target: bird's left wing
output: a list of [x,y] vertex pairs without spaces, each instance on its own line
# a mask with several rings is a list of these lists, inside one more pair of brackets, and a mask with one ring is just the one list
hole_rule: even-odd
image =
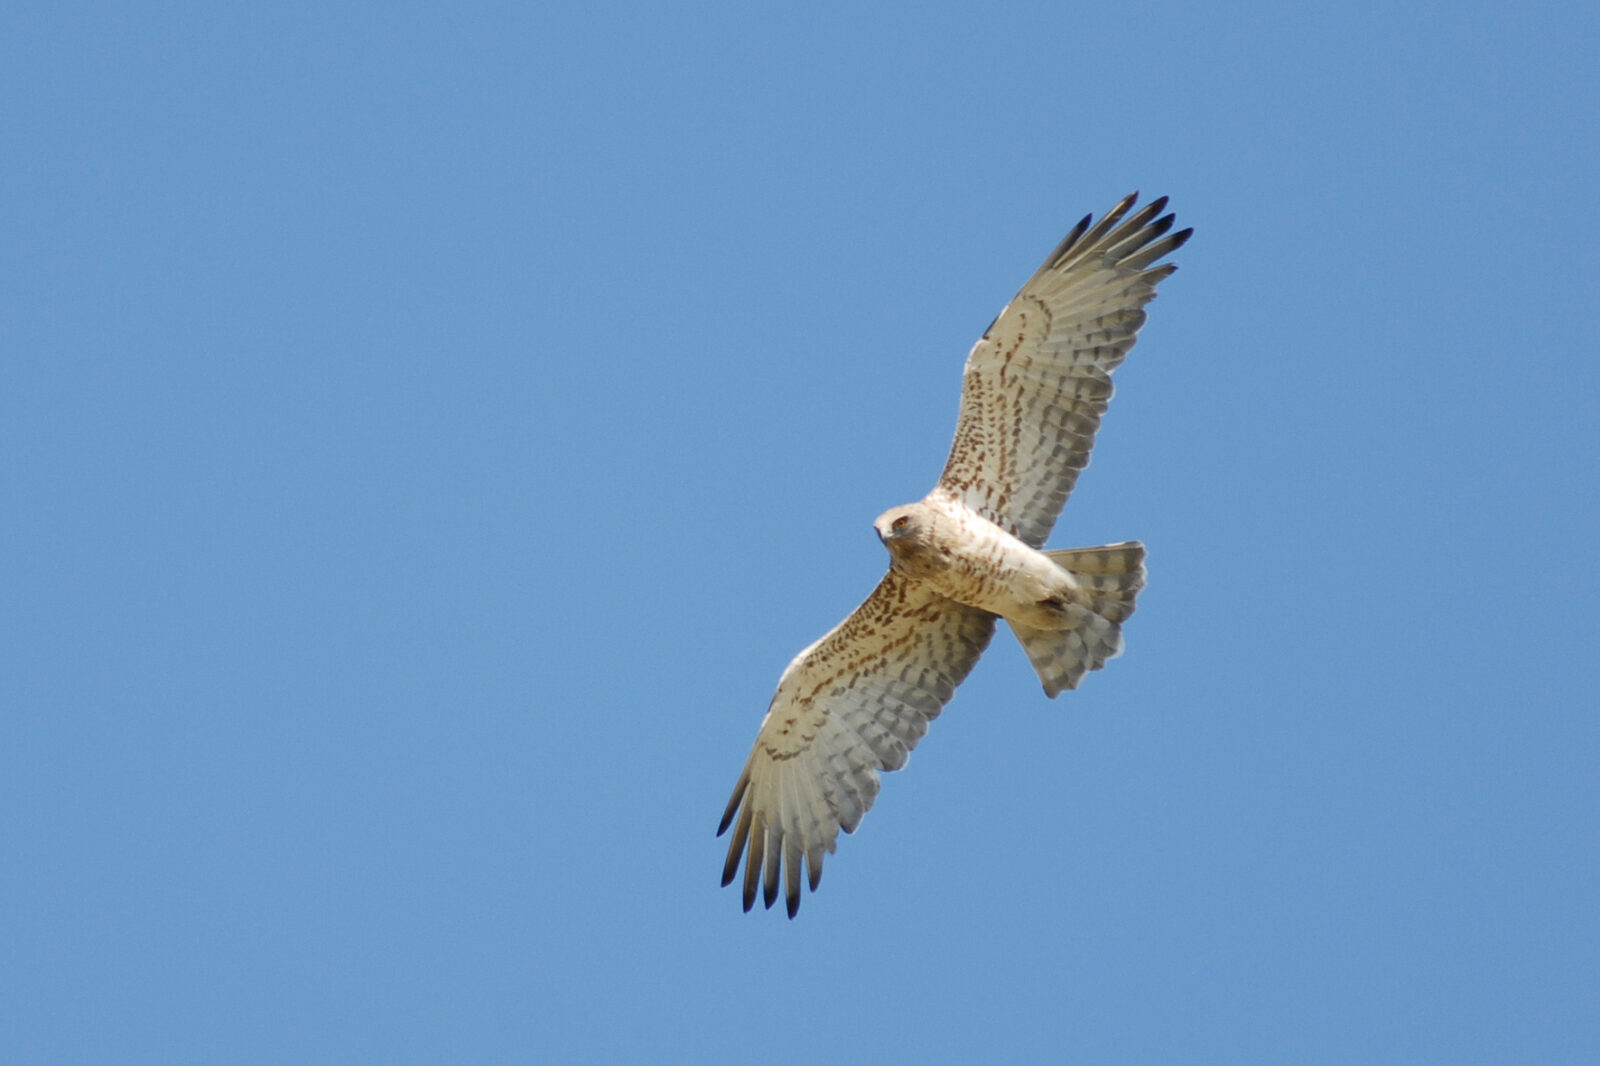
[[838,830],[853,831],[879,791],[879,771],[898,770],[980,656],[994,632],[995,616],[920,588],[891,572],[849,617],[797,657],[785,671],[717,832],[733,829],[722,884],[730,884],[744,859],[743,906],[749,911],[761,884],[765,905],[771,908],[783,883],[790,918],[798,911],[801,863],[804,858],[812,891],[820,880],[824,852],[834,851]]
[[1113,393],[1110,375],[1133,346],[1158,283],[1177,268],[1157,261],[1183,244],[1193,231],[1169,232],[1175,216],[1160,216],[1168,200],[1163,196],[1130,215],[1136,194],[1123,199],[1097,222],[1085,216],[1003,310],[968,355],[955,441],[934,494],[956,499],[1035,547],[1043,544],[1090,453],[1101,418]]

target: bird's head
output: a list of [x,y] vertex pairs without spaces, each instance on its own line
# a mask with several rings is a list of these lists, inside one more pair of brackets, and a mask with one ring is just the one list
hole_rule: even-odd
[[887,546],[916,537],[924,525],[918,503],[894,508],[880,515],[874,523],[875,530],[881,541]]

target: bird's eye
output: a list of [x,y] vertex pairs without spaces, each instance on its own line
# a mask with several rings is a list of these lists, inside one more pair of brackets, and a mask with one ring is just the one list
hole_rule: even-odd
[[908,524],[908,516],[900,516],[893,521],[892,528],[897,531],[905,528]]

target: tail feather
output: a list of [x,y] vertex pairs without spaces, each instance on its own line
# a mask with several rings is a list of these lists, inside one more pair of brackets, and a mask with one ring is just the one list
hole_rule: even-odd
[[1038,630],[1008,621],[1035,669],[1048,696],[1053,698],[1063,690],[1076,688],[1085,675],[1121,653],[1124,645],[1120,625],[1134,613],[1136,595],[1145,585],[1144,546],[1137,542],[1125,542],[1101,547],[1045,551],[1051,560],[1073,574],[1083,594],[1082,601],[1068,605],[1069,626],[1058,630]]
[[1146,554],[1145,546],[1139,541],[1127,541],[1098,547],[1046,550],[1042,553],[1076,576],[1097,575],[1137,579],[1141,588],[1145,576],[1144,561]]

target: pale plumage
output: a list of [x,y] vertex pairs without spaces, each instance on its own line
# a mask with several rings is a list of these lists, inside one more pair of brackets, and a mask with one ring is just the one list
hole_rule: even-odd
[[748,911],[759,892],[771,908],[782,885],[791,918],[799,906],[802,860],[813,891],[840,829],[852,832],[877,795],[880,771],[899,769],[986,647],[999,617],[1007,619],[1052,698],[1122,650],[1121,629],[1144,582],[1143,546],[1133,542],[1096,548],[1039,551],[1088,457],[1112,391],[1110,374],[1131,349],[1156,285],[1177,268],[1156,262],[1188,240],[1191,230],[1172,233],[1164,196],[1130,215],[1137,194],[1128,196],[1095,224],[1086,216],[996,318],[967,358],[955,443],[936,487],[923,501],[887,511],[875,525],[891,556],[891,570],[868,599],[838,626],[797,656],[785,671],[717,832],[733,829],[722,883],[731,883],[744,860],[743,905]]

